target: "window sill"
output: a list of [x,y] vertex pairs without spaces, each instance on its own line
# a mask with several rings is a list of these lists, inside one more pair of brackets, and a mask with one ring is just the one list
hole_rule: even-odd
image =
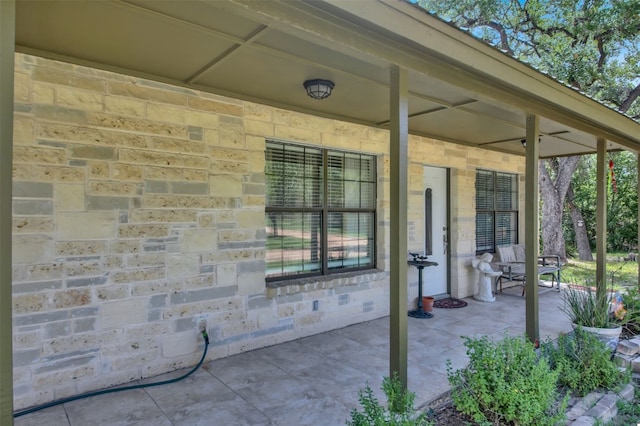
[[338,273],[329,275],[267,282],[267,297],[272,298],[280,296],[323,290],[327,290],[352,286],[354,290],[371,288],[370,283],[388,278],[388,272],[376,269],[370,269],[343,273]]

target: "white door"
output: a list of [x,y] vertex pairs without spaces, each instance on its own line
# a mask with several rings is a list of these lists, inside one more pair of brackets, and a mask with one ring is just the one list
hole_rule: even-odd
[[425,231],[424,252],[430,261],[438,262],[438,266],[424,268],[423,277],[423,294],[428,295],[448,294],[448,262],[449,256],[448,251],[449,247],[448,242],[449,235],[448,230],[448,172],[446,168],[432,167],[425,166],[423,178],[424,196],[424,227]]

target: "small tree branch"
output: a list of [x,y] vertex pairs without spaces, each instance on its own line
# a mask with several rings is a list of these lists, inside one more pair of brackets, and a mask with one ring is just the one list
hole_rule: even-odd
[[509,44],[508,36],[504,27],[499,23],[494,21],[490,21],[485,25],[495,30],[499,34],[500,38],[500,47],[507,52],[512,56],[514,55],[514,52]]
[[636,99],[640,96],[640,84],[638,84],[629,94],[627,98],[620,104],[619,109],[622,112],[627,112]]
[[604,46],[603,35],[600,35],[596,37],[597,46],[599,54],[597,65],[597,67],[598,71],[602,71],[606,62],[607,56],[606,52],[604,50]]

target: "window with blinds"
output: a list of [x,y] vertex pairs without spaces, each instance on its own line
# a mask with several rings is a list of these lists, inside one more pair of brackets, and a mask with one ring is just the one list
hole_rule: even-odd
[[375,215],[376,189],[375,160],[374,156],[268,141],[266,148],[265,174],[266,178],[266,275],[268,280],[327,274],[349,270],[370,268],[374,266],[375,252]]
[[518,229],[518,208],[517,204],[518,196],[518,175],[484,170],[477,170],[476,175],[476,238],[477,254],[496,251],[496,246],[508,245],[517,243]]

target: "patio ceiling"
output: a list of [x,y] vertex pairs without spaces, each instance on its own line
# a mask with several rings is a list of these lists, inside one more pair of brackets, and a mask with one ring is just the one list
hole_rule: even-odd
[[[597,137],[607,139],[607,148],[640,151],[640,124],[564,86],[401,0],[254,1],[250,0],[155,1],[36,1],[18,0],[16,6],[16,51],[122,73],[322,116],[384,128],[389,124],[390,68],[394,63],[409,70],[409,130],[412,134],[519,155],[526,154],[520,142],[525,136],[526,114],[540,115],[540,157],[557,156],[596,152]],[[336,85],[333,95],[322,101],[313,100],[304,93],[302,82],[313,78],[331,79]]]

